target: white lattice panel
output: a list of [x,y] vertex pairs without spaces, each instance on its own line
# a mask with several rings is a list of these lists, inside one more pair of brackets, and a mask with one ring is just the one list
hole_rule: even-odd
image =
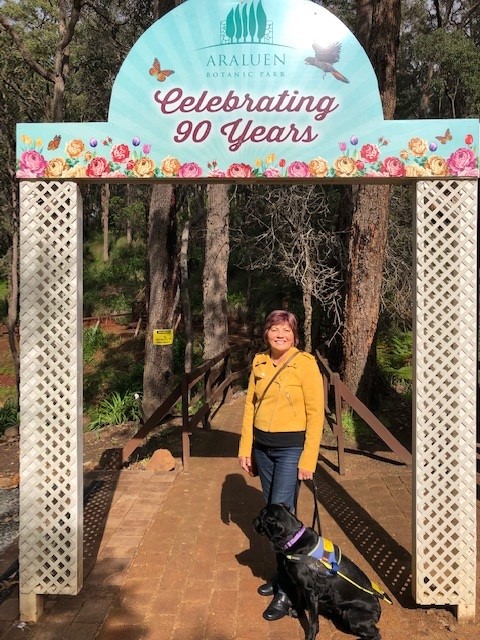
[[420,604],[450,604],[475,610],[476,547],[476,425],[477,363],[476,356],[477,334],[477,181],[454,181],[432,182],[421,181],[416,186],[416,310],[415,314],[416,354],[414,404],[414,422],[416,426],[414,556],[414,584],[416,601]]
[[19,535],[20,589],[22,593],[45,594],[77,594],[82,584],[83,489],[82,430],[82,216],[80,195],[76,184],[49,182],[20,182],[20,220],[20,344],[21,366],[20,411],[20,522]]

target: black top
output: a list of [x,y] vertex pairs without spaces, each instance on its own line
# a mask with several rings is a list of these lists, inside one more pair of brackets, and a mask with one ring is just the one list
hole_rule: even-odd
[[253,431],[254,439],[254,443],[262,446],[275,448],[298,447],[304,447],[305,431],[279,432],[265,432],[254,427]]

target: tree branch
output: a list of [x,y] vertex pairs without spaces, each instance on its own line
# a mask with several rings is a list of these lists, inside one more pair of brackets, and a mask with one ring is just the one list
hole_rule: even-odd
[[25,62],[33,71],[52,84],[55,82],[55,76],[36,61],[30,54],[24,45],[20,37],[6,17],[0,13],[0,24],[10,36]]

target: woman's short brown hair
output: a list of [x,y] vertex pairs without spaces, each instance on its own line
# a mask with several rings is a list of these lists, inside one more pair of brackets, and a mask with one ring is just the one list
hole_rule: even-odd
[[292,313],[284,310],[273,310],[267,317],[264,325],[263,338],[266,345],[268,345],[267,334],[270,329],[275,325],[280,324],[288,324],[292,331],[294,336],[294,345],[297,346],[299,342],[298,323],[296,316]]

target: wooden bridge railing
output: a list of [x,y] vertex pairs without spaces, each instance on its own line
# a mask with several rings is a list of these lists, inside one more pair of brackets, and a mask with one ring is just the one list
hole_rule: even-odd
[[[201,422],[204,429],[208,430],[213,410],[230,399],[233,383],[249,371],[253,357],[259,345],[259,341],[250,341],[243,344],[233,345],[189,373],[184,373],[179,383],[161,405],[141,426],[135,435],[122,449],[121,461],[124,465],[136,449],[141,446],[148,435],[167,416],[178,401],[182,399],[182,454],[184,471],[188,471],[190,463],[190,436],[193,430]],[[412,455],[386,428],[378,419],[350,390],[341,380],[339,374],[332,371],[328,363],[317,351],[315,355],[323,378],[326,403],[326,419],[337,440],[338,471],[340,475],[345,475],[345,439],[342,421],[342,403],[348,404],[365,422],[402,462],[408,465],[412,465]],[[233,370],[232,365],[233,356],[240,356],[238,369]],[[328,402],[333,394],[334,407],[329,407]]]
[[[161,405],[141,426],[135,435],[122,449],[121,461],[124,465],[136,449],[141,446],[148,435],[169,414],[176,403],[182,399],[182,447],[183,467],[185,471],[189,471],[190,457],[190,436],[194,428],[202,421],[204,430],[210,428],[210,418],[215,405],[220,401],[219,406],[230,399],[233,383],[249,371],[254,354],[259,345],[259,341],[250,341],[243,344],[233,345],[195,369],[182,375],[181,380]],[[239,367],[235,369],[232,362],[235,356],[239,356]]]
[[324,388],[326,403],[328,404],[330,396],[330,391],[333,391],[334,405],[333,409],[327,406],[326,418],[337,439],[338,469],[340,475],[345,475],[345,441],[342,420],[342,403],[344,402],[351,407],[403,463],[409,466],[412,464],[412,455],[388,430],[378,419],[351,391],[340,378],[339,374],[331,370],[327,361],[316,351],[315,355],[324,381]]

